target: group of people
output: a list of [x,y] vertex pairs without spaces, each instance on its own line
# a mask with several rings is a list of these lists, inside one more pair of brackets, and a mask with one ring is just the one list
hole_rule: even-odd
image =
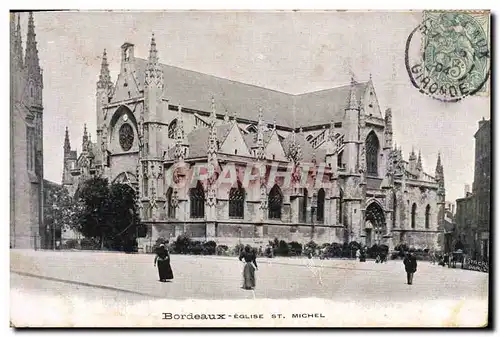
[[[246,290],[253,290],[256,286],[256,277],[255,273],[258,268],[256,260],[257,255],[257,251],[247,244],[244,249],[240,252],[239,261],[244,262],[243,275],[243,284],[242,288]],[[167,282],[173,280],[173,273],[170,262],[170,255],[164,243],[162,244],[157,249],[153,265],[158,267],[159,279],[160,282]],[[407,276],[407,284],[411,285],[413,282],[413,276],[417,269],[417,261],[414,254],[407,252],[403,261],[403,262]],[[366,258],[362,251],[358,249],[357,257],[361,260]],[[386,257],[381,257],[379,253],[377,257],[377,262],[383,262]]]

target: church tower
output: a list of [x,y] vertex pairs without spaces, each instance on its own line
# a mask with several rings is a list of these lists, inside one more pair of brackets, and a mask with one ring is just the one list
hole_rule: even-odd
[[[438,215],[437,224],[437,230],[443,231],[444,228],[445,208],[445,190],[444,173],[443,166],[442,166],[440,153],[438,153],[437,164],[436,163],[435,176],[436,182],[438,183],[437,198]],[[444,247],[444,242],[438,242],[437,244]]]
[[362,220],[361,203],[363,198],[362,193],[364,172],[360,172],[360,165],[359,156],[364,156],[364,152],[360,154],[361,143],[360,138],[360,106],[359,101],[356,95],[356,83],[352,77],[351,81],[350,92],[347,101],[344,117],[345,132],[344,145],[345,143],[344,155],[346,167],[344,191],[344,203],[345,207],[342,207],[343,213],[338,215],[345,221],[344,226],[344,241],[347,242],[355,240],[360,241],[358,237],[361,235]]
[[107,124],[105,120],[104,107],[109,101],[112,94],[113,82],[112,84],[107,57],[106,49],[104,49],[101,65],[101,68],[98,81],[96,84],[96,115],[97,127],[96,131],[97,139],[97,144],[96,148],[97,152],[97,162],[101,162],[101,173],[107,162],[107,152],[108,148],[107,135]]
[[11,35],[10,55],[11,75],[11,103],[11,171],[13,175],[11,179],[11,247],[22,248],[38,248],[45,242],[45,238],[41,237],[45,232],[43,226],[43,101],[42,97],[43,89],[43,76],[39,61],[33,14],[30,12],[28,16],[28,26],[26,38],[26,46],[23,54],[22,35],[20,21],[20,14],[11,13],[10,31]]
[[164,199],[163,172],[162,125],[161,121],[163,109],[163,103],[164,75],[159,61],[154,34],[151,39],[149,54],[145,72],[144,95],[144,122],[143,126],[144,144],[143,150],[140,156],[141,165],[140,167],[142,180],[141,197],[149,200],[149,205],[146,205],[146,219],[154,221],[160,217],[159,210],[163,209]]

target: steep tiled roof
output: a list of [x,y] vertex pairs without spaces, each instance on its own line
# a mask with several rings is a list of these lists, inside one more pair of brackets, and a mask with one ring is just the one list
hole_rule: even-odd
[[[198,128],[187,135],[187,142],[189,145],[189,149],[188,158],[203,157],[207,155],[208,140],[209,134],[209,128]],[[218,141],[222,144],[222,143],[229,132],[233,124],[224,124],[222,125],[216,126],[217,132],[217,137]],[[169,152],[170,159],[172,157],[171,154],[173,155],[174,147]]]
[[[221,113],[226,110],[238,113],[238,116],[254,121],[258,121],[258,109],[262,106],[266,122],[271,123],[275,117],[278,125],[293,127],[328,123],[333,119],[339,121],[343,118],[344,111],[349,93],[349,85],[335,88],[298,95],[294,95],[218,77],[168,65],[162,65],[165,82],[165,90],[164,95],[174,104],[179,103],[186,107],[202,111],[211,111],[211,97],[214,96],[217,111]],[[135,58],[135,76],[140,90],[143,90],[147,60]],[[356,84],[358,100],[366,89],[367,82]]]

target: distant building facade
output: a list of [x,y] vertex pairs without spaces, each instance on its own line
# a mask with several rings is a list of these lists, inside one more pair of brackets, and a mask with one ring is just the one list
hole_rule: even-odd
[[490,193],[491,181],[491,125],[490,120],[483,120],[479,121],[479,128],[475,135],[475,156],[474,179],[471,192],[466,191],[464,198],[457,199],[457,212],[456,216],[457,230],[456,239],[461,241],[464,245],[467,253],[478,259],[489,260],[490,238],[490,224],[491,218],[490,213],[491,197]]
[[[123,43],[120,73],[114,84],[111,79],[105,51],[96,92],[97,142],[92,142],[86,127],[83,134],[81,155],[71,149],[67,132],[64,144],[64,163],[63,184],[77,194],[80,183],[95,175],[106,177],[111,181],[128,184],[138,192],[141,222],[148,225],[149,231],[142,243],[153,242],[159,237],[171,239],[183,233],[224,244],[243,242],[262,244],[275,238],[303,243],[313,240],[319,243],[355,241],[368,245],[385,244],[391,247],[403,242],[416,247],[436,248],[443,245],[445,201],[444,172],[439,155],[434,176],[424,172],[420,153],[411,152],[408,160],[404,160],[402,151],[393,145],[392,113],[390,108],[382,115],[372,80],[320,91],[294,95],[212,76],[159,63],[157,47],[153,36],[147,61],[134,56],[134,44]],[[272,182],[256,178],[246,187],[244,181],[245,169],[249,164],[264,167],[262,176],[268,178],[273,166],[281,173],[307,163],[324,166],[323,181],[330,183],[327,187],[313,185],[297,188],[288,186],[279,178]],[[222,176],[232,164],[238,177],[234,185],[222,187],[209,180],[180,188],[178,182],[188,182],[190,177],[183,170],[175,171],[173,184],[168,171],[181,163],[191,171],[200,163],[213,165]],[[294,175],[295,179],[315,180],[319,171],[313,169]]]
[[10,197],[10,248],[39,248],[44,240],[43,211],[43,104],[42,100],[43,84],[42,70],[39,62],[33,14],[29,14],[26,46],[23,51],[22,35],[19,14],[10,13],[10,124],[11,128],[10,149],[11,158]]

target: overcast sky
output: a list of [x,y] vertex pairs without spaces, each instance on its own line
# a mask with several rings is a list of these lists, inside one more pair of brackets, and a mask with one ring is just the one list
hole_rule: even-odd
[[[413,147],[421,152],[425,171],[434,175],[438,151],[441,151],[446,183],[447,200],[453,201],[464,195],[464,184],[472,185],[474,165],[474,136],[481,118],[489,119],[489,97],[469,97],[456,103],[444,103],[423,95],[412,87],[405,68],[404,57],[405,44],[409,34],[421,21],[421,13],[399,12],[197,12],[38,12],[34,14],[40,60],[44,71],[44,157],[45,178],[57,182],[61,181],[62,170],[64,130],[68,125],[72,147],[80,152],[83,124],[86,123],[94,141],[96,120],[95,105],[95,88],[98,77],[103,49],[107,49],[113,82],[119,70],[120,47],[125,41],[135,44],[135,55],[147,59],[151,34],[155,33],[161,63],[167,64],[291,93],[300,93],[338,86],[349,82],[351,70],[359,81],[368,80],[371,73],[382,112],[391,107],[393,112],[394,142],[402,146],[405,160]],[[26,42],[27,14],[22,14],[23,43]]]

